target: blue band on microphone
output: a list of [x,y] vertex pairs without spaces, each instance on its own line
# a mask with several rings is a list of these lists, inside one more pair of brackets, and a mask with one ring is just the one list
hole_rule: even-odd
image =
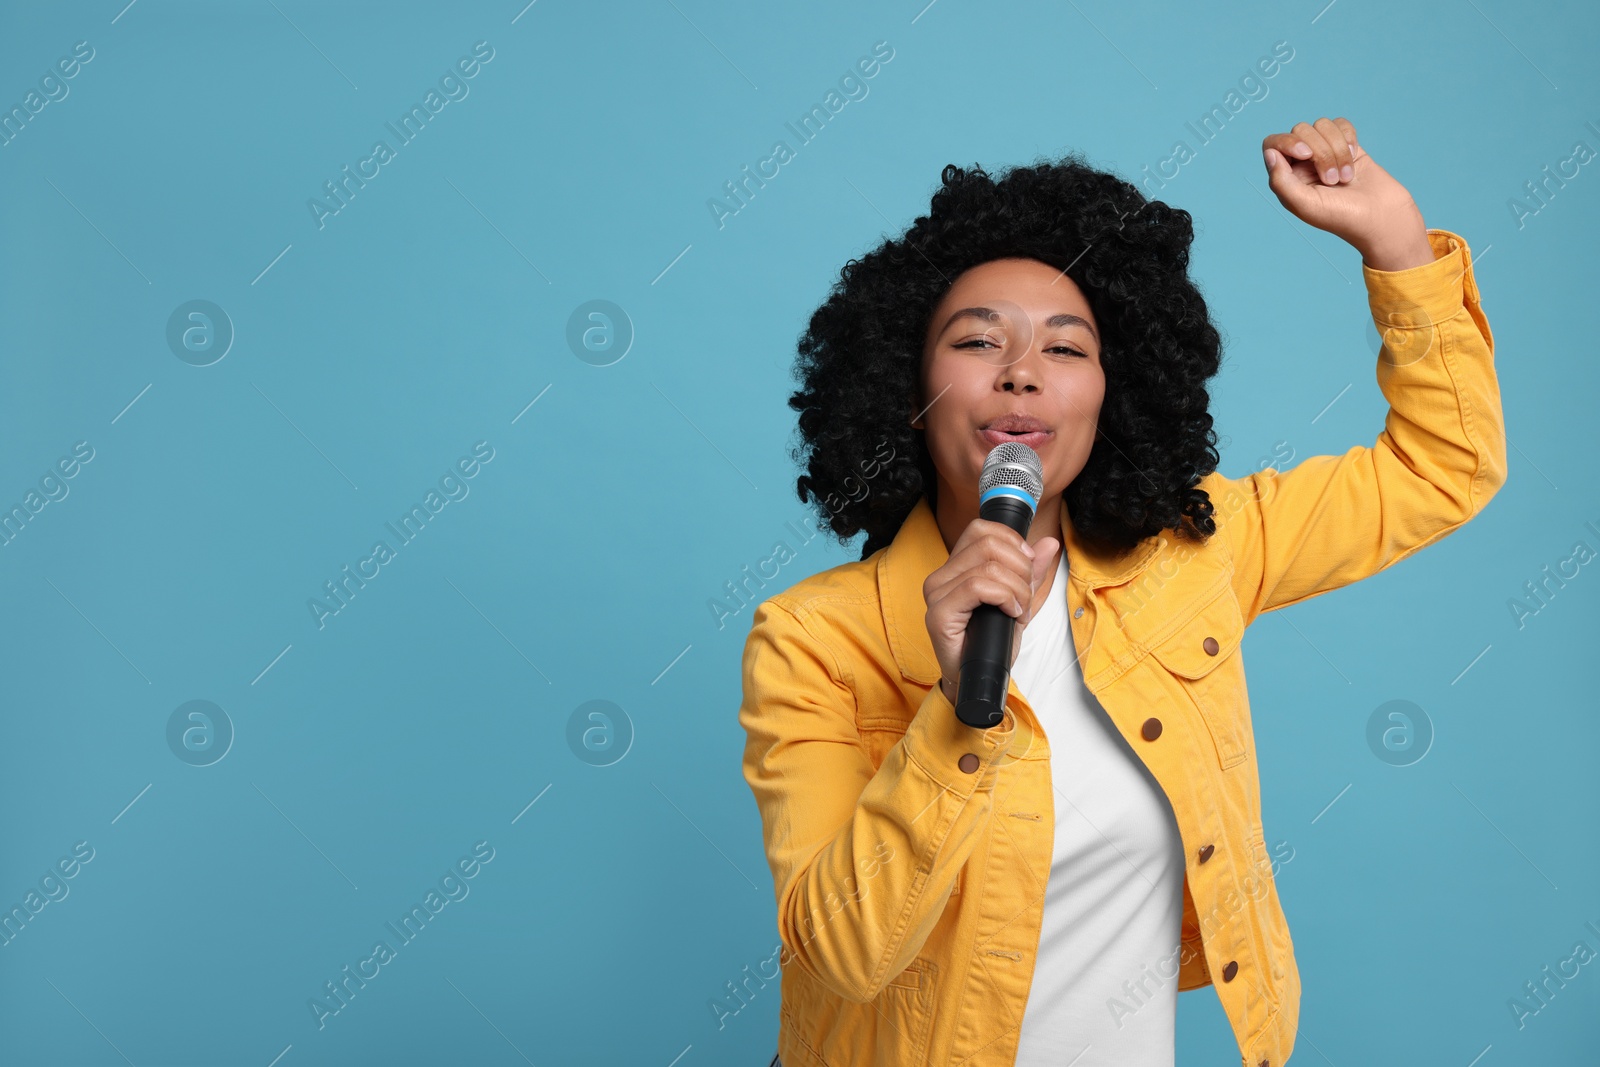
[[980,511],[984,504],[993,498],[1004,496],[1014,497],[1026,503],[1031,511],[1037,509],[1037,500],[1033,495],[1018,487],[1002,484],[994,487],[980,494]]

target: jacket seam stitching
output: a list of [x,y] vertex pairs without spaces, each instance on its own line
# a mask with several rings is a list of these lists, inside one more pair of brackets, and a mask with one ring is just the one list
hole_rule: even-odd
[[[857,700],[854,687],[843,681],[837,656],[827,641],[818,637],[807,623],[791,608],[773,598],[774,606],[788,615],[813,642],[826,650],[828,660],[833,661],[833,672],[831,680],[849,693],[851,700],[851,719],[856,720]],[[807,1044],[808,1048],[822,1064],[828,1062]],[[818,982],[826,987],[828,982],[822,980],[822,975],[816,975]],[[811,862],[815,862],[814,855]]]
[[[817,1062],[825,1067],[832,1067],[830,1061],[821,1054],[807,1039],[801,1027],[797,1025],[793,1027],[793,1037]],[[791,1012],[791,1019],[797,1018]]]
[[[884,976],[890,960],[901,946],[910,915],[924,894],[929,871],[923,871],[921,885],[909,892],[901,913],[869,977],[868,989],[879,989],[879,980]],[[840,684],[850,692],[852,704],[852,720],[856,717],[858,706],[854,687],[844,681],[838,658],[831,646],[812,631],[809,625],[791,610],[785,608],[807,634],[827,649],[829,659],[833,661],[835,674]],[[929,772],[907,748],[905,752],[908,763],[914,766],[943,792],[953,793],[964,804],[965,798]],[[935,854],[945,845],[955,821],[953,814],[945,824],[932,849]],[[871,599],[864,595],[858,599]]]
[[807,618],[802,618],[799,612],[789,608],[783,608],[795,621],[812,642],[826,652],[828,661],[831,665],[831,679],[850,694],[851,704],[851,717],[853,722],[857,719],[859,712],[857,695],[854,687],[831,643],[814,631],[808,621],[810,614],[809,603],[802,607]]
[[[881,990],[888,984],[885,978],[883,987],[878,982],[884,978],[889,962],[902,944],[910,915],[925,893],[930,870],[921,871],[920,884],[909,890],[906,901],[882,952],[872,971],[867,988]],[[936,854],[942,849],[955,822],[953,814],[946,823],[931,851]],[[935,779],[935,784],[939,785],[942,791],[950,791],[943,784]]]
[[[1222,539],[1222,545],[1226,557],[1225,561],[1229,574],[1228,578],[1231,592],[1238,603],[1237,588],[1233,583],[1237,573],[1237,555],[1231,533]],[[1241,618],[1246,629],[1251,620],[1244,618],[1243,604],[1240,608]],[[1224,526],[1229,525],[1225,519]]]
[[[1472,449],[1475,463],[1473,475],[1468,485],[1467,502],[1469,518],[1481,510],[1482,505],[1478,503],[1482,484],[1487,478],[1486,450],[1475,431],[1476,423],[1470,399],[1461,387],[1458,370],[1458,356],[1447,339],[1446,331],[1440,330],[1441,360],[1449,376],[1457,401],[1458,414],[1464,437]],[[1476,319],[1472,317],[1464,303],[1451,317],[1466,315],[1474,331],[1478,329]]]

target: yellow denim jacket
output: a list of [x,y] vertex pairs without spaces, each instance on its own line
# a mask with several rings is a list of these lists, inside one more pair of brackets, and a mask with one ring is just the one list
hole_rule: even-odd
[[[1013,679],[1003,723],[987,731],[961,724],[937,683],[939,669],[925,625],[924,579],[949,557],[926,497],[920,499],[891,544],[865,559],[822,571],[759,604],[742,659],[743,773],[759,807],[776,898],[781,970],[779,1053],[784,1067],[951,1065],[1012,1065],[1036,959],[1055,822],[1048,739]],[[1239,642],[1261,612],[1292,605],[1381,571],[1449,533],[1478,513],[1506,478],[1505,442],[1490,328],[1480,307],[1466,242],[1450,231],[1429,229],[1435,262],[1391,273],[1362,266],[1373,318],[1384,340],[1376,377],[1390,408],[1375,444],[1232,480],[1214,473],[1201,480],[1215,507],[1217,533],[1203,544],[1159,534],[1121,555],[1099,554],[1078,540],[1062,501],[1061,524],[1068,556],[1067,604],[1087,686],[1165,790],[1186,850],[1178,989],[1213,985],[1234,1031],[1244,1067],[1281,1067],[1295,1046],[1300,977],[1265,846],[1255,748]]]

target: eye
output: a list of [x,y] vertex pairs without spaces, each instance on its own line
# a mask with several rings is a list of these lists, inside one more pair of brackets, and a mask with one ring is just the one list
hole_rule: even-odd
[[[980,347],[995,348],[1000,347],[986,338],[975,338],[964,342],[953,344],[952,347],[958,349],[976,349]],[[1083,359],[1089,359],[1088,355],[1082,351],[1073,347],[1064,345],[1051,346],[1045,351],[1054,352],[1060,352]]]

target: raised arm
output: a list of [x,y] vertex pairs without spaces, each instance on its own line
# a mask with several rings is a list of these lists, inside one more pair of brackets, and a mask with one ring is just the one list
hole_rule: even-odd
[[1480,306],[1466,241],[1450,231],[1431,229],[1426,234],[1438,259],[1399,271],[1380,271],[1362,263],[1371,312],[1384,343],[1377,362],[1377,381],[1390,407],[1374,445],[1353,447],[1342,455],[1312,456],[1285,473],[1269,469],[1239,480],[1215,478],[1201,484],[1212,493],[1220,532],[1226,537],[1235,557],[1235,590],[1248,622],[1261,612],[1289,605],[1376,573],[1447,535],[1479,512],[1506,479],[1505,435],[1489,325]]
[[[1382,570],[1448,534],[1478,513],[1506,479],[1506,440],[1493,356],[1493,337],[1481,306],[1466,240],[1448,230],[1426,229],[1411,195],[1356,143],[1354,127],[1345,119],[1320,120],[1268,138],[1263,145],[1273,190],[1288,209],[1305,222],[1343,237],[1360,252],[1369,306],[1383,343],[1377,362],[1377,383],[1391,406],[1374,445],[1307,459],[1286,473],[1268,469],[1240,480],[1211,475],[1200,483],[1212,495],[1218,526],[1234,555],[1234,587],[1248,623],[1260,614],[1345,585]],[[1331,184],[1317,175],[1345,168],[1352,176]]]

